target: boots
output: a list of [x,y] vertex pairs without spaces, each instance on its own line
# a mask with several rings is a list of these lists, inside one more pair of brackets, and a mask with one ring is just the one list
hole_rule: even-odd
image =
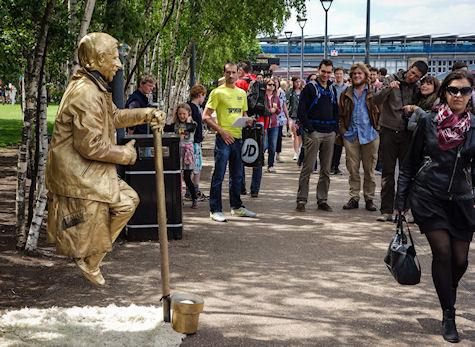
[[459,342],[459,336],[456,328],[455,319],[455,310],[456,309],[453,308],[449,309],[444,309],[443,312],[442,328],[443,334],[443,338],[447,341],[452,343],[456,343]]

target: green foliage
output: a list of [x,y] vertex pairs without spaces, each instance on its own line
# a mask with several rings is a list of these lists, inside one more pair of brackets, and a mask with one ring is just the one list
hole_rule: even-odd
[[[4,14],[0,23],[0,78],[5,82],[12,82],[18,87],[17,79],[24,74],[26,67],[27,58],[33,54],[40,23],[45,7],[46,1],[42,0],[0,0],[0,13]],[[54,17],[51,22],[48,38],[48,53],[46,65],[47,76],[50,81],[64,80],[64,75],[61,75],[61,66],[69,55],[74,45],[74,39],[72,35],[67,33],[67,9],[62,5],[57,4],[53,13]]]
[[[23,117],[20,104],[14,105],[0,105],[0,149],[8,146],[17,145],[21,140],[21,136],[23,124]],[[58,105],[49,105],[47,110],[48,126],[48,132],[51,134],[53,128],[55,116],[58,109]]]
[[[221,75],[222,65],[227,61],[238,61],[244,59],[253,59],[260,51],[257,39],[258,35],[271,35],[281,30],[284,22],[289,16],[291,8],[295,8],[298,12],[305,13],[304,0],[247,0],[233,1],[211,0],[184,0],[179,29],[175,30],[175,12],[160,36],[161,51],[164,71],[171,51],[172,41],[176,39],[177,43],[175,58],[177,63],[184,58],[181,54],[191,41],[195,42],[197,49],[197,61],[201,63],[197,67],[202,83],[208,83]],[[47,0],[0,0],[0,12],[2,16],[0,23],[0,78],[5,82],[16,82],[26,68],[27,57],[33,53],[39,26]],[[104,31],[132,47],[139,38],[142,46],[158,30],[165,14],[162,10],[162,0],[97,0],[89,31]],[[71,56],[76,44],[75,40],[84,11],[85,0],[77,0],[77,28],[69,33],[67,1],[57,0],[49,32],[46,68],[49,94],[56,100],[66,86],[65,63]],[[177,7],[180,0],[176,0]]]

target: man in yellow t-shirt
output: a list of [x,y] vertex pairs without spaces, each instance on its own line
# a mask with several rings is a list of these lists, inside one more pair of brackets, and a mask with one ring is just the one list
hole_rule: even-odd
[[[232,126],[237,119],[245,115],[247,110],[247,98],[246,93],[235,85],[238,77],[237,72],[237,64],[229,63],[224,66],[224,72],[225,84],[217,88],[211,92],[203,114],[203,120],[208,126],[216,131],[216,138],[214,155],[215,161],[215,167],[213,172],[209,198],[210,208],[210,218],[215,221],[220,222],[225,222],[227,221],[222,211],[222,184],[226,170],[227,165],[229,160],[229,176],[231,214],[241,217],[255,217],[256,213],[246,209],[242,204],[240,197],[240,193],[242,178],[242,162],[241,157],[242,137],[241,128]],[[213,120],[212,115],[215,110],[217,117],[217,123]],[[248,120],[248,125],[252,125],[253,120]]]

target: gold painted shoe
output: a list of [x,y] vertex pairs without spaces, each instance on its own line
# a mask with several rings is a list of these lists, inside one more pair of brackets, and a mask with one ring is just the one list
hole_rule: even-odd
[[96,285],[101,286],[105,285],[105,281],[99,268],[98,268],[94,270],[89,269],[83,258],[76,258],[75,261],[76,265],[78,266],[82,273],[84,277],[92,283]]

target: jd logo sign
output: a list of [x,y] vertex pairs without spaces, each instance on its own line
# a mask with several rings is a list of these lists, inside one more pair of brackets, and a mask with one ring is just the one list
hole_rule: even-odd
[[259,149],[257,141],[252,138],[247,138],[244,142],[242,146],[241,155],[243,162],[250,164],[255,162],[258,158],[259,153]]

